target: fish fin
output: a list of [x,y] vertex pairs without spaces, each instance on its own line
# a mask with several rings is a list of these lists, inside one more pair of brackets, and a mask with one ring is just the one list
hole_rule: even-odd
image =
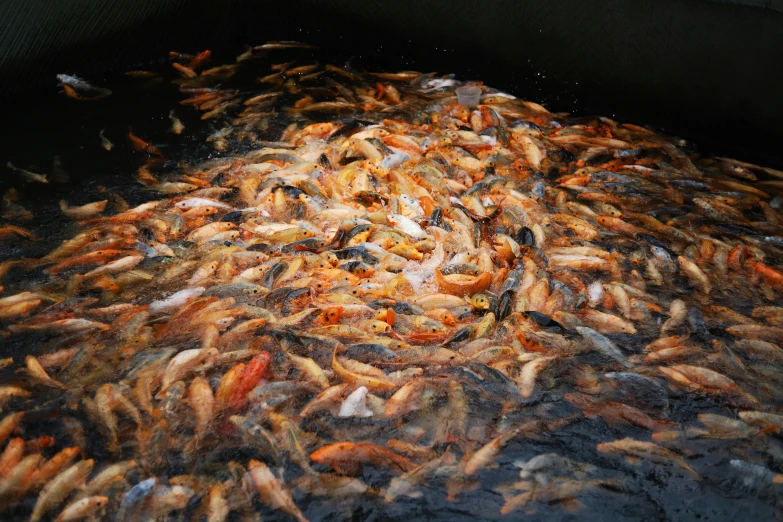
[[331,464],[339,473],[352,476],[360,474],[362,470],[362,466],[359,462],[351,461],[341,461],[338,463]]

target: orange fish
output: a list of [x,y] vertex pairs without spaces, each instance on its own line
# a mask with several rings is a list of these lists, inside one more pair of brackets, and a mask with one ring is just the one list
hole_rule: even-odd
[[192,69],[196,69],[205,63],[211,56],[211,50],[206,50],[201,52],[197,55],[188,63],[188,67]]
[[137,136],[133,134],[132,130],[129,130],[128,136],[131,142],[132,147],[139,152],[145,152],[152,155],[158,156],[162,158],[164,156],[158,148]]
[[408,472],[417,467],[413,462],[389,449],[369,442],[339,442],[319,448],[309,456],[313,461],[330,466],[340,473],[352,475],[358,475],[365,464],[391,469],[399,473]]
[[600,416],[606,423],[612,426],[619,424],[632,424],[653,431],[669,430],[674,423],[672,421],[655,419],[637,409],[621,403],[606,401],[580,393],[567,393],[563,396],[569,403],[578,408],[588,417]]
[[238,382],[234,388],[228,401],[233,410],[240,410],[245,405],[247,394],[254,389],[259,382],[265,375],[271,362],[271,353],[264,351],[254,357],[243,370]]
[[67,259],[51,267],[47,271],[53,276],[64,270],[75,267],[87,266],[102,263],[128,253],[127,251],[112,249],[103,249]]

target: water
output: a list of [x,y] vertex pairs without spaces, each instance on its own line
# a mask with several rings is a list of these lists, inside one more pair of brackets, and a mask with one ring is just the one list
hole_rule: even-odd
[[[686,476],[679,467],[643,463],[635,465],[596,450],[598,443],[625,438],[645,439],[650,432],[624,423],[611,427],[599,418],[585,418],[561,396],[573,389],[562,380],[572,367],[565,364],[541,385],[546,392],[537,393],[517,409],[504,412],[473,389],[467,390],[473,426],[480,429],[482,419],[495,418],[499,424],[576,415],[575,421],[556,431],[514,438],[498,455],[496,466],[464,481],[455,499],[447,499],[451,476],[434,477],[423,484],[421,498],[402,497],[388,504],[381,493],[393,475],[368,465],[358,478],[371,487],[370,494],[344,499],[311,496],[294,489],[294,500],[309,520],[408,520],[415,517],[436,520],[510,520],[525,516],[532,520],[715,520],[780,519],[782,486],[750,480],[728,464],[735,459],[764,464],[775,473],[783,470],[783,448],[779,437],[770,435],[746,441],[707,439],[687,440],[684,454],[703,479],[697,483]],[[87,80],[114,91],[108,98],[90,102],[76,101],[53,93],[35,104],[13,109],[23,116],[14,127],[3,129],[4,159],[21,168],[49,175],[56,156],[71,179],[66,183],[26,184],[8,170],[0,182],[2,192],[13,186],[19,191],[21,204],[33,212],[36,218],[25,226],[44,239],[33,242],[2,242],[0,259],[42,256],[63,240],[74,235],[77,227],[63,219],[56,202],[62,198],[74,206],[105,198],[106,190],[120,194],[132,206],[160,197],[137,184],[134,174],[146,156],[131,149],[126,136],[129,130],[159,147],[168,159],[162,169],[175,172],[183,162],[192,165],[222,155],[203,140],[222,126],[200,120],[197,110],[177,104],[183,97],[167,79],[157,82],[117,75]],[[612,486],[597,486],[568,499],[551,502],[535,501],[505,517],[499,514],[505,500],[499,489],[520,479],[517,463],[545,453],[555,453],[579,463],[593,464],[592,479],[613,480]],[[236,441],[204,450],[204,457],[191,462],[175,452],[166,454],[160,477],[196,472],[222,481],[228,477],[222,463],[233,460],[243,463],[257,456],[255,449]],[[25,439],[53,434],[58,450],[68,439],[58,419],[70,395],[52,391],[25,418]],[[680,392],[670,392],[670,420],[692,424],[697,413],[717,413],[734,417],[735,409],[718,400]],[[342,420],[338,431],[359,438],[361,433],[379,433],[378,445],[401,434],[392,422],[374,419]],[[2,341],[1,355],[19,361],[49,340],[48,336],[13,336]],[[254,79],[272,63],[287,61],[289,51],[254,61],[230,83],[252,89]],[[41,273],[23,276],[19,270],[12,270],[4,280],[4,295],[11,295],[45,280]],[[86,432],[87,453],[99,463],[112,458],[102,438]],[[302,429],[320,434],[335,430],[335,419],[318,417],[303,421]],[[36,500],[29,495],[22,504],[6,514],[8,520],[25,520]],[[288,122],[282,114],[259,139],[276,140]],[[0,384],[26,383],[14,366],[0,371]],[[170,133],[168,114],[172,107],[187,129],[180,137]],[[264,520],[287,520],[289,516],[255,503]],[[324,63],[336,62],[345,56],[329,56],[326,51],[314,51],[311,55]],[[248,151],[252,144],[232,142],[225,156]],[[749,313],[750,305],[738,307],[735,299],[724,295],[715,301]],[[99,129],[116,145],[110,152],[100,148]],[[292,464],[284,470],[288,485],[302,474]],[[127,477],[131,484],[148,477],[137,470]],[[120,424],[124,435],[133,428],[127,420]],[[298,50],[299,63],[309,63]],[[569,471],[552,473],[560,477],[569,476]],[[167,65],[151,65],[169,73]]]

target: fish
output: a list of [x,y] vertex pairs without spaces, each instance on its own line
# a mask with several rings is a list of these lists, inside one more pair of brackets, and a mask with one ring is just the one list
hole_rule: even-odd
[[264,44],[255,46],[252,48],[255,50],[270,50],[293,49],[312,49],[317,47],[313,45],[301,42],[295,41],[271,41]]
[[97,87],[78,77],[67,74],[57,74],[57,79],[60,83],[66,90],[70,89],[71,94],[69,96],[84,100],[92,100],[104,98],[112,94],[112,90],[101,87]]
[[48,184],[49,182],[46,175],[39,174],[26,170],[15,167],[10,161],[7,163],[7,167],[18,174],[27,182],[33,182],[45,184]]
[[358,388],[347,397],[345,399],[341,405],[338,417],[371,417],[373,414],[372,410],[368,409],[366,403],[366,399],[369,391],[366,387],[362,386]]
[[202,439],[206,435],[210,424],[213,422],[215,413],[215,400],[211,387],[207,381],[201,377],[197,377],[191,381],[188,391],[189,406],[193,409],[197,419],[197,424],[196,428],[199,439]]
[[574,419],[568,418],[561,419],[534,421],[529,421],[496,437],[480,448],[475,451],[464,463],[463,468],[464,473],[469,476],[481,472],[492,464],[501,450],[513,439],[520,436],[536,436],[542,432],[553,431],[571,423]]
[[[530,505],[540,501],[550,505],[558,505],[569,511],[576,511],[583,506],[575,498],[586,491],[600,487],[610,490],[618,489],[617,481],[596,479],[590,480],[576,480],[565,478],[559,478],[555,480],[547,481],[541,483],[534,481],[529,490],[513,495],[506,494],[505,503],[499,512],[504,515],[508,515],[523,506],[528,506],[526,511],[530,512]],[[528,483],[520,483],[526,486]]]
[[102,470],[85,484],[82,490],[82,494],[89,497],[94,495],[103,491],[111,484],[115,482],[124,480],[125,475],[138,467],[138,463],[134,460],[122,461],[111,464]]
[[625,456],[629,463],[637,464],[644,460],[661,464],[676,464],[690,476],[695,480],[701,480],[700,476],[692,467],[688,465],[684,458],[670,450],[649,442],[641,441],[629,438],[625,438],[611,442],[603,443],[599,443],[597,450],[603,453],[618,453]]
[[392,479],[384,495],[384,499],[387,503],[392,502],[402,495],[412,498],[419,498],[423,496],[422,492],[418,490],[418,486],[443,469],[444,463],[449,457],[448,449],[444,454],[402,475]]
[[375,466],[388,468],[397,472],[411,472],[416,466],[410,460],[387,448],[367,442],[354,443],[350,442],[339,442],[321,447],[309,456],[315,462],[331,466],[340,473],[355,475],[360,473],[364,464],[371,464]]
[[277,478],[274,475],[265,464],[255,460],[251,460],[248,466],[248,471],[245,477],[249,487],[256,491],[261,497],[263,502],[267,503],[272,508],[283,510],[301,522],[306,522],[307,520],[296,505],[290,493],[285,487],[283,483]]
[[175,116],[174,112],[173,110],[169,112],[168,116],[172,123],[170,129],[171,132],[176,135],[180,135],[184,131],[185,127],[181,120]]
[[101,144],[101,145],[105,150],[110,151],[111,151],[114,146],[114,144],[104,136],[104,129],[99,130],[99,136]]
[[611,401],[603,401],[585,394],[569,393],[563,396],[569,403],[582,410],[586,416],[599,416],[610,425],[626,423],[634,425],[653,431],[663,431],[669,429],[674,425],[673,421],[652,418],[642,411],[625,404]]
[[771,484],[777,485],[783,483],[783,474],[776,474],[762,465],[750,463],[739,459],[734,459],[728,462],[734,469],[743,474],[743,483],[748,486],[763,486]]
[[101,322],[84,319],[63,319],[47,323],[23,325],[12,325],[8,327],[8,330],[14,333],[33,332],[73,333],[97,330],[108,330],[109,326]]
[[76,522],[94,517],[96,513],[108,504],[109,498],[105,496],[95,495],[97,496],[88,497],[74,502],[65,507],[55,520],[55,522]]
[[[3,417],[0,421],[0,444],[4,444],[9,437],[19,426],[24,416],[24,412],[14,412],[16,413],[11,413]],[[14,392],[13,389],[3,392],[9,397]],[[23,390],[17,388],[16,394],[20,394]]]
[[85,479],[91,473],[94,461],[91,459],[78,462],[55,477],[48,483],[44,487],[39,496],[36,504],[33,509],[30,520],[36,522],[47,512],[57,506],[67,497],[69,493],[83,484]]
[[206,287],[193,287],[176,292],[168,297],[164,299],[157,300],[150,303],[149,308],[152,313],[165,311],[180,307],[188,301],[197,297],[206,291]]
[[31,486],[34,473],[43,457],[38,453],[34,453],[26,456],[7,473],[0,482],[0,498],[13,500],[17,499],[26,493]]
[[685,436],[694,438],[699,437],[721,439],[739,439],[751,437],[757,434],[758,430],[750,426],[741,420],[731,418],[715,414],[703,413],[698,415],[698,421],[707,428],[691,427],[685,430]]
[[627,358],[622,352],[611,340],[592,329],[587,327],[577,327],[576,329],[590,345],[595,350],[613,359],[626,367],[630,367],[630,363],[628,362]]
[[149,497],[159,482],[158,477],[152,477],[139,482],[127,491],[123,496],[116,516],[117,520],[123,521],[127,519],[129,511],[132,515],[139,505]]
[[739,412],[738,416],[745,422],[751,425],[756,426],[762,429],[762,431],[770,433],[779,433],[783,428],[783,415],[756,411],[745,411]]
[[108,204],[108,200],[102,200],[76,207],[69,206],[66,201],[62,200],[58,203],[61,210],[68,218],[76,221],[93,218],[103,212]]
[[139,152],[144,152],[150,155],[161,157],[164,157],[160,151],[157,147],[132,133],[132,130],[129,130],[128,135],[129,140],[133,149]]

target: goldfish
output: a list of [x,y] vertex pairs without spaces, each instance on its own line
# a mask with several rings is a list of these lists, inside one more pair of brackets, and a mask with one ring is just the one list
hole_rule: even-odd
[[274,508],[283,510],[301,522],[306,522],[307,520],[296,505],[293,500],[290,493],[284,486],[279,479],[276,478],[265,464],[257,461],[250,461],[248,468],[248,472],[246,476],[249,487],[253,488],[261,496],[262,500]]
[[696,480],[701,480],[699,475],[683,458],[672,451],[652,443],[626,438],[615,441],[606,443],[602,443],[598,445],[598,450],[603,453],[618,453],[622,455],[626,455],[626,460],[633,464],[639,464],[642,459],[661,464],[676,464],[681,468],[690,476]]
[[48,184],[49,182],[46,175],[39,174],[23,169],[15,167],[10,161],[5,165],[11,170],[15,172],[21,176],[25,181],[29,182],[33,182],[45,184]]
[[91,100],[103,98],[111,95],[112,91],[106,88],[94,86],[81,78],[67,74],[58,74],[57,78],[62,86],[66,89],[70,96],[78,99],[87,100]]
[[62,199],[59,204],[61,211],[69,218],[75,220],[82,220],[92,218],[104,211],[109,200],[103,200],[76,207],[71,207]]
[[398,472],[407,472],[416,467],[411,461],[387,448],[367,442],[359,443],[341,442],[321,447],[311,454],[310,458],[315,462],[326,464],[334,468],[339,472],[349,474],[359,474],[364,463],[371,463],[377,466],[387,467]]
[[82,461],[72,466],[55,477],[46,485],[40,494],[31,516],[31,520],[35,522],[41,518],[45,513],[58,505],[67,497],[69,493],[83,484],[85,479],[92,470],[94,462],[92,459]]
[[94,516],[96,512],[107,505],[109,500],[106,496],[92,496],[74,502],[68,505],[56,518],[56,522],[77,522]]

